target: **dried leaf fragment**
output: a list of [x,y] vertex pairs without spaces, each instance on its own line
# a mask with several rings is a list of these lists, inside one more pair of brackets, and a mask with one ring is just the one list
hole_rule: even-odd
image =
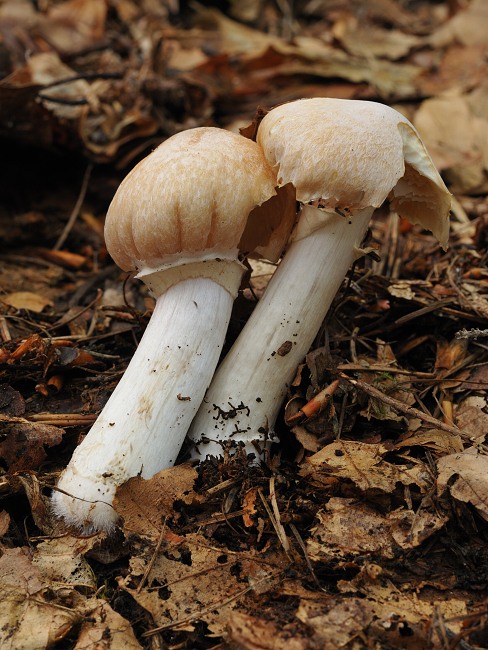
[[149,537],[157,537],[160,533],[164,517],[177,517],[177,513],[174,508],[175,499],[189,504],[198,499],[193,489],[193,485],[197,477],[195,469],[188,465],[183,464],[164,470],[147,480],[139,477],[133,478],[117,490],[114,506],[123,519],[125,531]]
[[15,472],[33,469],[37,469],[46,458],[45,445],[51,447],[60,444],[65,431],[58,427],[29,421],[23,418],[0,415],[0,422],[3,428],[4,438],[0,445],[0,456],[7,464],[11,472]]
[[6,650],[18,650],[22,648],[33,650],[44,650],[63,638],[80,619],[80,614],[65,607],[58,607],[56,603],[50,603],[44,596],[44,588],[37,568],[33,566],[27,550],[20,548],[6,549],[0,560],[0,599],[2,603],[0,610],[0,646]]
[[89,647],[97,650],[141,650],[142,648],[135,636],[130,623],[119,614],[112,609],[108,603],[100,599],[94,600],[94,607],[86,612],[84,619],[76,645],[74,646],[74,650],[87,650]]
[[360,490],[378,489],[388,493],[394,490],[397,482],[406,485],[415,484],[423,491],[429,487],[429,476],[427,471],[420,466],[411,467],[389,463],[382,458],[389,451],[384,445],[363,443],[354,441],[336,441],[327,445],[318,452],[307,459],[301,470],[301,475],[311,475],[314,479],[316,474],[324,474],[329,477],[333,476],[351,480]]
[[366,600],[351,598],[344,598],[341,602],[335,603],[328,609],[318,598],[316,601],[302,600],[296,614],[298,619],[312,628],[314,633],[314,639],[321,643],[320,647],[324,650],[335,650],[344,646],[351,641],[370,624],[374,615],[374,606]]
[[482,517],[488,521],[488,457],[472,446],[461,453],[453,454],[439,458],[437,462],[438,471],[437,484],[438,495],[443,493],[447,488],[454,498],[466,503],[471,503]]
[[48,306],[52,306],[53,302],[48,298],[37,293],[26,291],[18,291],[1,296],[1,301],[17,309],[23,309],[35,312],[40,313]]

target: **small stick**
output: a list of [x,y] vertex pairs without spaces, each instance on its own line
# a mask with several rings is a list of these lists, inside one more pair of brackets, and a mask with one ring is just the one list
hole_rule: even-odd
[[[282,545],[286,553],[288,552],[289,548],[289,543],[281,523],[277,521],[265,497],[262,492],[261,488],[259,488],[258,493],[265,508],[267,512],[269,518]],[[273,493],[274,491],[274,485],[273,487]],[[271,491],[271,485],[270,488]]]
[[348,382],[371,396],[382,401],[403,413],[419,418],[423,421],[451,434],[459,436],[465,440],[472,442],[472,438],[456,427],[447,424],[423,412],[400,401],[386,395],[379,390],[367,383],[359,380],[353,379],[342,373],[341,377]]
[[153,567],[158,554],[161,547],[166,529],[166,524],[167,518],[165,517],[161,531],[155,548],[152,556],[146,568],[139,584],[136,590],[136,593],[140,593],[143,587],[146,582]]
[[85,415],[79,414],[47,413],[40,413],[36,414],[33,414],[27,417],[28,421],[41,423],[41,424],[61,426],[82,426],[92,424],[96,419],[98,417],[94,414],[87,414]]
[[72,228],[77,218],[85,197],[93,166],[91,162],[87,167],[84,174],[78,198],[67,222],[62,232],[52,250],[58,250],[62,247]]
[[321,591],[325,591],[319,581],[315,573],[312,565],[304,542],[297,529],[294,524],[290,524],[290,528],[292,531],[302,551],[309,570],[314,581],[317,586]]

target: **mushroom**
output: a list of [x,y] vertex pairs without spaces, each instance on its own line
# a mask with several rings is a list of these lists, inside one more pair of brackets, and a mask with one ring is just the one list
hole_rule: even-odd
[[[169,138],[133,169],[121,183],[108,209],[105,227],[106,247],[115,262],[125,271],[135,271],[157,300],[148,325],[128,367],[90,431],[76,449],[69,464],[62,474],[52,497],[53,512],[69,524],[85,531],[113,529],[119,517],[112,504],[116,488],[133,476],[149,477],[174,463],[191,422],[207,389],[221,353],[234,299],[239,288],[244,268],[238,258],[238,246],[249,217],[267,213],[271,197],[276,198],[275,176],[256,143],[240,135],[213,127],[204,127],[187,130]],[[270,226],[265,238],[272,240],[274,230]]]
[[401,215],[433,232],[443,247],[447,246],[451,197],[413,125],[401,114],[388,106],[369,101],[316,98],[295,101],[276,107],[267,113],[258,128],[257,141],[277,175],[279,185],[292,183],[301,207],[298,222],[292,235],[291,242],[254,311],[216,373],[189,431],[189,437],[196,445],[193,457],[222,454],[222,441],[242,442],[248,452],[267,447],[266,439],[272,438],[277,415],[297,367],[309,349],[351,264],[362,254],[360,247],[373,211],[389,199],[391,208]]

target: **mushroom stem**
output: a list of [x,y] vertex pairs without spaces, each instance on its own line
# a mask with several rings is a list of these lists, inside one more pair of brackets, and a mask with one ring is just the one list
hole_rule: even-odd
[[311,234],[292,243],[269,283],[265,292],[239,336],[217,371],[189,431],[189,437],[197,445],[193,457],[217,456],[222,453],[222,441],[231,440],[244,443],[248,453],[257,451],[253,442],[259,441],[261,445],[273,432],[276,417],[298,366],[310,348],[324,318],[349,268],[358,255],[358,251],[374,209],[370,207],[358,210],[346,219],[333,211],[325,211],[306,205],[302,209],[297,229],[298,234],[305,222],[322,223],[320,227]]
[[117,487],[133,476],[151,477],[157,472],[174,464],[187,429],[200,404],[218,361],[231,313],[233,298],[227,290],[212,280],[204,278],[184,280],[172,286],[157,299],[154,311],[138,347],[127,369],[94,425],[76,450],[69,465],[62,475],[53,498],[54,512],[68,523],[88,531],[100,529],[110,530],[117,522],[118,516],[112,505]]

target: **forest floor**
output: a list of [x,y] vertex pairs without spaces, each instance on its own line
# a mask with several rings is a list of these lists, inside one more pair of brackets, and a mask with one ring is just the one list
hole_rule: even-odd
[[[323,0],[181,3],[176,0],[94,0],[42,1],[2,0],[0,7],[0,135],[4,162],[1,180],[0,233],[0,643],[2,649],[86,648],[249,649],[488,649],[488,455],[487,365],[488,267],[488,6],[485,0]],[[106,210],[122,178],[165,138],[191,127],[211,125],[236,131],[252,122],[257,110],[302,97],[378,100],[399,110],[414,123],[453,196],[449,248],[444,252],[431,234],[402,220],[384,204],[374,215],[368,242],[375,252],[359,260],[347,276],[307,357],[300,366],[276,426],[280,441],[267,463],[257,467],[240,455],[191,466],[183,450],[179,464],[147,481],[134,477],[118,491],[115,506],[122,520],[117,534],[80,535],[52,518],[48,500],[60,474],[121,377],[148,322],[154,303],[143,284],[117,269],[104,246],[103,229]],[[245,323],[270,276],[254,272],[236,300],[226,343],[227,350]],[[309,417],[289,418],[330,385],[331,399]]]

